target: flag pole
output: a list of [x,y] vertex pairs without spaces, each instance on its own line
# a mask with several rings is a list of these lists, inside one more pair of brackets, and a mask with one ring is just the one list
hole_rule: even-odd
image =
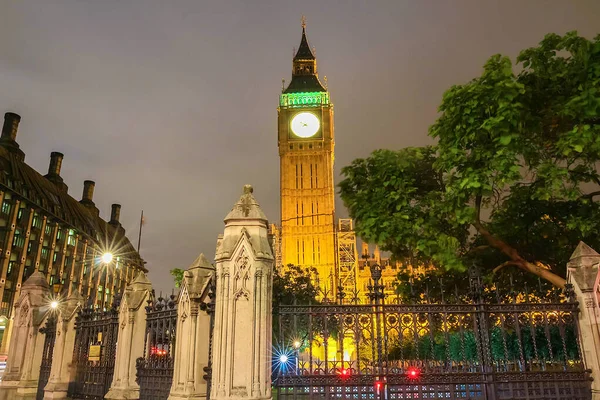
[[139,231],[138,243],[137,250],[138,254],[139,254],[141,243],[142,232],[143,220],[144,220],[143,213],[143,209],[141,212],[140,224]]

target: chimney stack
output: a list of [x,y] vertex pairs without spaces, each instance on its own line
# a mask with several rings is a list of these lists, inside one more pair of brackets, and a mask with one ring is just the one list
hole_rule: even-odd
[[84,183],[82,198],[80,202],[85,205],[94,205],[93,199],[93,195],[95,186],[95,182],[90,180],[85,180]]
[[64,156],[61,152],[52,152],[51,154],[48,172],[45,176],[48,180],[54,183],[58,188],[67,192],[68,188],[64,182],[63,179],[60,175],[60,173]]
[[20,161],[24,161],[25,155],[23,151],[19,149],[19,145],[17,144],[16,139],[18,128],[21,118],[18,114],[10,112],[6,112],[4,118],[4,122],[0,138],[0,146],[5,148],[12,153],[16,154]]
[[119,221],[120,215],[121,205],[119,204],[112,204],[111,213],[111,217],[109,223],[112,225],[120,225]]
[[51,157],[49,166],[48,173],[49,176],[53,175],[60,176],[61,169],[64,156],[62,153],[58,152],[51,152]]
[[9,140],[14,142],[16,139],[18,128],[21,118],[18,114],[10,112],[6,112],[4,118],[4,123],[1,136],[3,140]]

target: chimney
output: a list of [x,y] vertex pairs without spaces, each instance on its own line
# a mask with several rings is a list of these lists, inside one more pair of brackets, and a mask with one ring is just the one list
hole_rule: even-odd
[[4,122],[0,139],[0,145],[16,155],[20,161],[24,161],[25,155],[23,151],[19,149],[19,145],[17,144],[16,139],[18,128],[21,118],[18,114],[10,112],[6,112],[4,118]]
[[1,136],[3,140],[9,140],[15,143],[17,134],[18,128],[21,118],[18,114],[10,112],[6,112],[4,118],[4,123]]
[[112,225],[120,225],[119,221],[120,215],[121,205],[119,204],[112,204],[111,213],[111,217],[109,223]]
[[51,154],[48,172],[45,176],[48,180],[52,182],[58,187],[62,190],[67,191],[68,187],[63,181],[62,176],[61,178],[60,173],[64,156],[61,152],[52,152]]
[[82,198],[80,202],[85,205],[94,205],[93,199],[93,195],[95,186],[95,182],[90,180],[85,180],[84,183]]
[[52,152],[48,171],[48,175],[53,175],[60,176],[60,173],[64,156],[62,153],[58,152]]

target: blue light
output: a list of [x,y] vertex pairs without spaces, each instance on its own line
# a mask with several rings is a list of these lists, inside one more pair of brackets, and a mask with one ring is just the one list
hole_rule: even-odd
[[282,373],[288,373],[295,369],[296,362],[294,354],[294,350],[286,347],[279,348],[273,348],[273,365],[274,369],[279,371]]

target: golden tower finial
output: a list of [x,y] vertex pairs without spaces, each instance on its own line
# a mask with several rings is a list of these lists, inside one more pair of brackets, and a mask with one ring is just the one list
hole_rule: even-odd
[[302,14],[301,20],[301,24],[303,29],[307,28],[306,27],[306,17],[303,15]]

